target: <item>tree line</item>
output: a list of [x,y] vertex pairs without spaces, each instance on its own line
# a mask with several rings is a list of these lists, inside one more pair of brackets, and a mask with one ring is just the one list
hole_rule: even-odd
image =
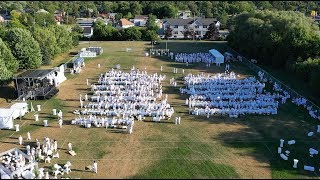
[[74,46],[78,45],[79,34],[75,32],[69,32],[65,26],[59,26],[54,24],[43,26],[35,23],[33,24],[28,24],[24,25],[18,18],[7,24],[2,24],[0,27],[0,69],[1,67],[0,76],[0,84],[6,84],[10,82],[12,78],[19,69],[34,69],[39,67],[42,65],[49,65],[55,56],[61,53],[66,52]]
[[304,81],[310,85],[315,95],[320,96],[320,87],[319,83],[320,73],[320,37],[318,33],[319,27],[315,25],[314,21],[300,12],[287,11],[258,10],[250,13],[243,13],[233,18],[234,25],[230,32],[229,36],[227,37],[228,43],[231,47],[248,57],[257,59],[258,63],[275,68],[284,70],[299,75]]
[[190,10],[192,15],[199,16],[203,16],[207,18],[215,17],[225,26],[230,18],[230,16],[244,12],[251,12],[255,10],[275,10],[298,11],[309,15],[311,10],[319,11],[319,5],[317,1],[2,1],[0,4],[0,12],[11,12],[12,10],[25,11],[31,14],[35,14],[40,9],[45,9],[51,14],[53,14],[55,10],[63,10],[69,14],[69,21],[71,21],[75,18],[84,17],[98,17],[98,13],[108,13],[113,12],[118,13],[117,18],[125,18],[129,19],[134,17],[136,15],[146,15],[151,14],[156,15],[158,19],[167,18],[172,18],[176,17],[179,10]]

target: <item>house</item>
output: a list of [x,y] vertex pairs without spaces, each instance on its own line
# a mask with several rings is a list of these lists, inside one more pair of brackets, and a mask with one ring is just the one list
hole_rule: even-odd
[[178,18],[183,19],[190,19],[191,17],[191,11],[189,10],[184,11],[180,10],[179,10],[177,14]]
[[159,32],[161,32],[160,37],[164,39],[164,33],[168,26],[172,29],[172,34],[173,34],[171,38],[184,38],[184,32],[187,30],[195,32],[196,38],[203,38],[207,31],[209,26],[214,23],[215,24],[219,27],[220,27],[220,22],[215,18],[197,18],[195,19],[164,19],[163,22],[161,29]]
[[140,26],[145,26],[146,23],[148,18],[148,15],[136,15],[133,20],[134,25],[137,26],[142,27]]
[[76,23],[80,25],[82,27],[92,27],[93,26],[93,22],[95,22],[95,19],[91,18],[77,18],[76,21]]
[[126,19],[123,18],[119,20],[118,27],[123,28],[127,28],[135,26],[133,25],[135,24],[131,22]]
[[77,18],[77,19],[76,23],[82,27],[83,29],[83,35],[86,37],[90,38],[93,34],[93,21],[94,23],[96,19],[90,18]]

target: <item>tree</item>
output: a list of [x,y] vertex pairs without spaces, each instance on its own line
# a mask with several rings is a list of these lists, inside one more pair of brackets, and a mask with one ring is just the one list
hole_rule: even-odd
[[52,30],[53,30],[54,34],[56,39],[57,45],[55,49],[55,54],[57,54],[68,51],[72,46],[73,42],[72,37],[69,31],[63,26],[54,26]]
[[25,27],[21,24],[20,19],[21,13],[15,10],[12,10],[10,13],[11,17],[11,21],[9,22],[8,26],[14,28],[23,28]]
[[194,33],[193,29],[187,28],[185,28],[184,31],[182,31],[183,34],[185,39],[187,39],[191,37],[192,38],[196,37],[195,36],[195,31]]
[[13,75],[13,72],[9,71],[6,66],[6,63],[2,57],[0,57],[0,70],[1,68],[0,75],[0,85],[8,84],[11,79]]
[[134,27],[130,27],[123,30],[123,34],[121,35],[125,38],[123,39],[130,40],[141,40],[142,33],[140,32],[138,27],[132,26]]
[[172,37],[173,33],[171,32],[173,31],[171,27],[170,29],[170,25],[169,27],[168,25],[164,33],[165,35],[166,40],[167,39],[171,37]]
[[56,24],[55,21],[53,14],[48,13],[44,13],[40,12],[41,13],[36,13],[35,16],[35,23],[39,25],[39,26],[46,27],[51,26],[49,25],[54,25]]
[[159,29],[159,27],[156,22],[156,16],[155,16],[151,14],[148,16],[147,22],[146,20],[146,24],[147,30],[149,30],[158,31]]
[[254,11],[255,7],[256,8],[254,4],[250,1],[235,1],[232,5],[231,3],[230,10],[232,14],[238,14],[244,12],[250,12]]
[[170,4],[166,4],[166,5],[162,7],[162,16],[165,18],[172,18],[176,17],[177,13],[178,13],[178,9],[174,6]]
[[73,32],[78,32],[76,33],[82,34],[84,29],[78,24],[77,24],[73,26],[72,29]]
[[131,6],[131,13],[133,16],[142,14],[142,5],[138,2],[140,1],[136,1],[132,3]]
[[121,13],[117,13],[115,16],[115,20],[118,21],[123,17],[123,14]]
[[0,37],[0,56],[5,64],[6,69],[11,72],[16,72],[16,71],[18,68],[18,63],[17,59],[13,56],[11,51]]
[[24,29],[18,28],[12,28],[7,32],[5,37],[4,40],[8,46],[11,50],[13,55],[19,62],[19,68],[24,69],[37,68],[41,65],[42,61],[42,57],[39,45],[37,41],[33,38],[30,32]]
[[201,13],[207,18],[211,18],[213,17],[212,8],[213,10],[212,3],[209,1],[201,1],[200,4],[199,8]]
[[43,65],[47,65],[51,64],[51,62],[55,55],[55,51],[57,44],[56,39],[54,33],[47,28],[45,28],[35,27],[32,33],[34,38],[39,44],[41,50],[42,58],[42,63]]
[[159,35],[155,32],[157,31],[151,30],[147,30],[145,34],[145,36],[144,40],[149,41],[151,41],[151,43],[155,41],[156,41],[160,40]]
[[209,25],[208,30],[205,35],[204,38],[207,39],[213,40],[217,40],[219,36],[219,28],[215,25],[217,24],[213,23]]

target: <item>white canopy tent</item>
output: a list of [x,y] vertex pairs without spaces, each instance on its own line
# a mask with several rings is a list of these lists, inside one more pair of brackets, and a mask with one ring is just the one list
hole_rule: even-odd
[[216,65],[221,65],[219,64],[224,63],[224,56],[218,51],[214,49],[211,49],[210,51],[209,49],[209,53],[213,55],[215,57],[215,61]]
[[0,129],[12,129],[14,125],[14,122],[13,124],[14,119],[21,117],[19,116],[24,116],[28,111],[28,104],[25,102],[19,102],[21,103],[17,103],[13,104],[10,108],[0,108]]
[[10,109],[0,108],[0,129],[12,129],[13,127],[13,122],[14,118],[13,118],[15,109]]

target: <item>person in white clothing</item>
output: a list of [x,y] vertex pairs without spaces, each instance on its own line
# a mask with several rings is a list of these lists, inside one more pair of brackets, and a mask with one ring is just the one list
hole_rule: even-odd
[[93,170],[92,168],[93,172],[97,173],[97,162],[95,160],[93,164]]
[[27,140],[31,140],[31,137],[30,132],[27,132]]
[[19,143],[19,145],[23,145],[22,144],[23,139],[21,135],[20,135],[18,139]]
[[64,120],[60,119],[58,121],[60,128],[62,128],[63,121]]
[[68,151],[72,151],[72,145],[69,141],[68,146]]

